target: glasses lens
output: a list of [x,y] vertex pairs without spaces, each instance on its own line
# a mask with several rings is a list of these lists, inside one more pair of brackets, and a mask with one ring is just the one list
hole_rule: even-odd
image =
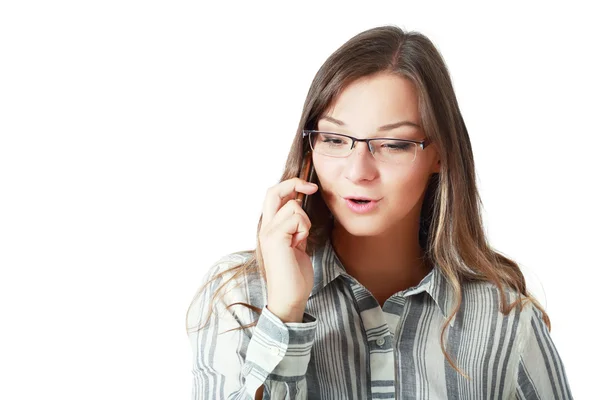
[[375,158],[381,161],[391,163],[403,165],[407,165],[412,163],[416,157],[417,145],[416,143],[408,142],[397,140],[374,140],[370,142],[373,148]]
[[[417,143],[406,142],[401,140],[385,139],[381,140],[371,140],[371,145],[374,151],[374,157],[383,162],[403,165],[407,165],[412,163],[416,157]],[[317,153],[332,157],[346,157],[352,152],[352,140],[344,136],[333,133],[321,132],[311,132],[310,139],[311,148]]]
[[311,132],[311,147],[315,152],[332,157],[344,157],[350,154],[352,143],[352,139],[332,133],[320,132]]

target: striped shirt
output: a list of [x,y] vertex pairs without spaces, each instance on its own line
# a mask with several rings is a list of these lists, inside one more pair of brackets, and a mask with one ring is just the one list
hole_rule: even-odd
[[[246,302],[262,309],[260,315],[243,306],[235,305],[226,310],[220,302],[218,319],[214,316],[206,329],[189,333],[193,354],[193,382],[192,399],[253,399],[257,389],[264,384],[264,399],[572,399],[571,392],[563,364],[539,310],[528,301],[519,312],[517,306],[506,316],[501,313],[499,289],[491,283],[471,282],[464,285],[461,308],[445,332],[444,341],[447,351],[459,368],[472,379],[467,379],[453,369],[443,354],[439,340],[443,323],[452,310],[453,298],[449,283],[436,265],[418,285],[394,294],[381,306],[369,291],[348,274],[329,241],[313,255],[314,285],[301,323],[284,323],[266,308],[266,286],[260,275],[244,277],[241,286],[227,292],[223,303]],[[208,300],[221,280],[217,280],[204,296],[194,300],[190,308],[190,323],[197,324],[207,311]],[[247,253],[226,255],[210,268],[204,279],[245,259]],[[259,324],[247,329],[223,332],[257,320]],[[516,300],[516,292],[506,289],[509,302]]]

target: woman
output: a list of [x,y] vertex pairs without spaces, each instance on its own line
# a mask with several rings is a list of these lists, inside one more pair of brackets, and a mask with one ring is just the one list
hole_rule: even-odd
[[[528,291],[518,264],[497,252],[487,242],[482,223],[471,144],[445,64],[431,41],[421,34],[386,25],[360,33],[336,50],[318,71],[309,92],[281,182],[267,190],[258,227],[256,249],[227,255],[213,265],[188,311],[188,320],[199,324],[188,331],[194,354],[194,399],[368,399],[373,398],[420,399],[551,399],[572,398],[563,364],[549,334],[551,324],[543,308]],[[306,152],[310,152],[316,177],[313,185],[297,177]],[[301,192],[310,198],[306,212],[295,198]]]

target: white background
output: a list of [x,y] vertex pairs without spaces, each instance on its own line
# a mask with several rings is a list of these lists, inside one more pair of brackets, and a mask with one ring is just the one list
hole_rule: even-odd
[[[0,399],[188,399],[191,392],[191,353],[185,330],[185,313],[206,269],[225,253],[253,248],[264,194],[280,178],[312,76],[329,55],[353,35],[378,25],[393,24],[428,35],[446,59],[472,142],[487,231],[493,247],[521,264],[530,286],[550,314],[553,339],[564,362],[574,398],[590,398],[596,391],[598,275],[598,158],[599,28],[591,8],[578,5],[514,4],[499,7],[418,2],[362,3],[304,2],[291,6],[224,2],[219,6],[189,1],[5,1],[0,7],[0,298]],[[227,153],[215,152],[216,144],[227,141]]]

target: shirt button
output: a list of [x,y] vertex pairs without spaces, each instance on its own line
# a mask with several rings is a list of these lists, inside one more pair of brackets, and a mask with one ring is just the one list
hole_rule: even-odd
[[385,339],[383,338],[379,338],[378,340],[377,338],[376,344],[380,347],[382,347],[385,343]]

